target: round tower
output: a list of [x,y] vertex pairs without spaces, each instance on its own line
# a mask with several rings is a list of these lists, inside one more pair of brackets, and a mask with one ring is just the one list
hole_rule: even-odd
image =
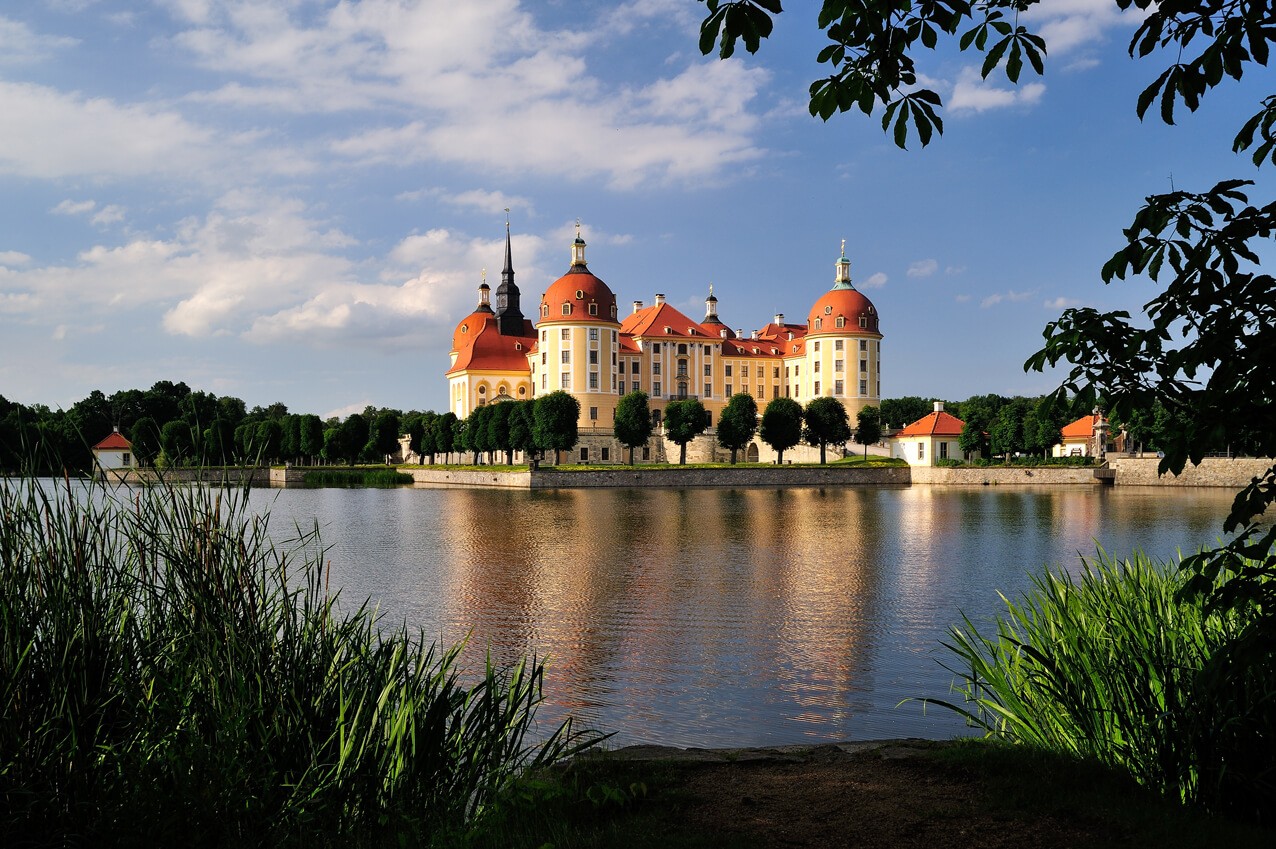
[[589,271],[585,258],[585,243],[581,236],[579,222],[571,250],[571,264],[567,272],[548,287],[542,297],[537,325],[537,355],[533,359],[533,380],[537,397],[559,389],[576,396],[581,406],[579,424],[580,430],[612,431],[618,394],[619,323],[615,295],[606,283]]
[[818,299],[809,312],[805,342],[804,394],[808,397],[834,396],[845,405],[853,426],[860,410],[867,406],[880,406],[881,333],[876,309],[870,300],[853,286],[843,240],[841,254],[835,265],[835,281],[833,287]]

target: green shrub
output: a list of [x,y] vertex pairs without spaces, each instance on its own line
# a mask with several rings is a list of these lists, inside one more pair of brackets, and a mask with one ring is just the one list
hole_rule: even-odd
[[313,534],[301,534],[294,551],[276,549],[267,534],[267,518],[250,514],[242,491],[166,487],[111,491],[100,485],[46,484],[24,478],[0,482],[0,836],[6,846],[18,836],[36,845],[362,845],[421,840],[434,830],[462,828],[479,816],[498,792],[525,769],[550,762],[597,738],[562,725],[539,745],[526,738],[542,694],[543,666],[534,659],[509,669],[462,676],[458,646],[441,649],[400,627],[382,630],[366,605],[343,615],[330,595]]
[[1180,592],[1187,576],[1138,554],[1122,564],[1100,551],[1077,580],[1056,571],[1034,578],[1034,589],[1019,603],[1006,600],[1007,611],[997,619],[994,634],[984,636],[968,619],[953,629],[947,647],[957,655],[955,688],[964,702],[928,701],[956,710],[990,735],[1125,768],[1141,783],[1173,798],[1251,817],[1270,816],[1276,798],[1276,657],[1240,657],[1231,648],[1255,612],[1216,614]]

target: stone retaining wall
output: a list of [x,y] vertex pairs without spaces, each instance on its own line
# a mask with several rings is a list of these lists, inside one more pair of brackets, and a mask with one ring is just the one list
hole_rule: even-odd
[[1274,462],[1270,459],[1238,458],[1205,458],[1199,466],[1186,465],[1182,474],[1158,476],[1159,459],[1151,458],[1109,458],[1109,464],[1116,472],[1116,486],[1189,486],[1222,487],[1238,490],[1247,485],[1255,477],[1264,475]]
[[707,487],[793,487],[871,485],[890,485],[907,486],[910,481],[908,468],[860,468],[840,466],[815,467],[752,466],[728,470],[684,468],[638,469],[619,467],[587,471],[558,472],[553,470],[539,470],[531,476],[531,489],[623,487],[662,488]]
[[402,468],[398,470],[412,476],[416,484],[448,486],[514,488],[525,489],[535,488],[531,473],[527,471],[508,472],[504,471],[460,470],[432,469],[433,468]]
[[1051,467],[1029,468],[1000,467],[911,467],[911,483],[934,485],[1095,485],[1099,481],[1094,467]]

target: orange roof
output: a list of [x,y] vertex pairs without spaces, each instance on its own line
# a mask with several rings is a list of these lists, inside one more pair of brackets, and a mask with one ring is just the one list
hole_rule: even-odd
[[501,336],[495,315],[476,312],[467,317],[458,328],[454,338],[460,340],[455,349],[459,353],[454,364],[448,369],[447,375],[470,369],[525,372],[529,369],[527,358],[536,341],[535,331],[530,321],[524,320],[524,336]]
[[722,339],[717,330],[711,331],[664,301],[631,313],[622,322],[620,333],[636,337],[688,337]]
[[[573,265],[569,271],[549,286],[542,297],[542,323],[562,321],[616,323],[616,298],[606,283],[588,271],[584,265]],[[570,315],[564,316],[562,312],[564,303],[571,307]],[[594,305],[594,314],[590,313],[589,306]]]
[[117,431],[115,431],[93,446],[91,450],[126,450],[131,449],[131,442]]
[[[811,332],[832,333],[849,331],[879,334],[877,313],[871,301],[857,290],[849,288],[835,288],[827,292],[816,301],[809,313],[808,324],[809,328],[815,328],[817,319],[821,320],[820,330]],[[845,327],[836,328],[836,320],[839,316],[845,319]],[[860,323],[861,316],[865,321],[865,327],[861,328]]]
[[966,424],[949,413],[940,411],[931,413],[919,420],[915,421],[896,433],[895,437],[928,436],[959,436]]
[[1061,433],[1063,439],[1081,439],[1088,440],[1093,438],[1095,426],[1102,420],[1102,415],[1091,414],[1083,417],[1063,427]]

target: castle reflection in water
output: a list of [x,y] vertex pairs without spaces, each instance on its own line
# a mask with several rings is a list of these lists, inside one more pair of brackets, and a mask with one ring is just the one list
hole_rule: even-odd
[[1114,553],[1143,548],[1159,557],[1214,540],[1231,499],[1227,491],[1089,488],[951,488],[913,487],[764,490],[564,490],[545,492],[467,489],[285,490],[272,495],[275,527],[318,514],[336,581],[347,599],[371,597],[389,621],[405,620],[448,642],[468,637],[467,662],[480,666],[488,652],[502,664],[532,654],[548,658],[546,723],[572,713],[589,725],[617,732],[616,745],[640,741],[693,746],[770,744],[896,736],[948,737],[965,731],[955,717],[899,701],[917,695],[947,696],[952,675],[941,668],[939,642],[964,611],[977,621],[999,610],[998,590],[1012,598],[1029,586],[1028,572],[1048,563],[1075,569],[1097,541]]

